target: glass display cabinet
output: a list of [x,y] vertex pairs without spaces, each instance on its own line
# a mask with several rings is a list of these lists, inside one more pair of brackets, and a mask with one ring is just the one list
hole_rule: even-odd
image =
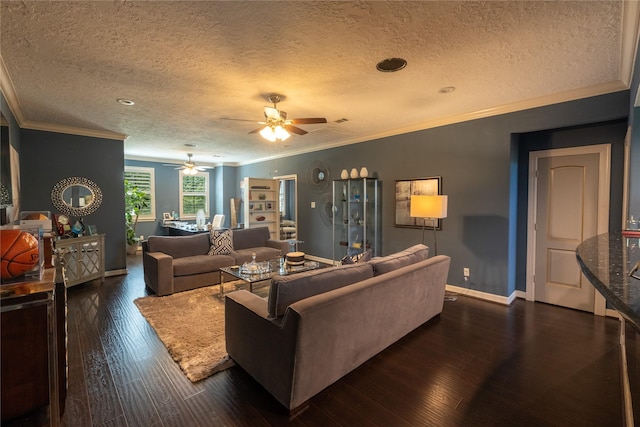
[[372,257],[378,255],[380,237],[379,188],[378,180],[374,178],[358,178],[360,179],[333,180],[333,261],[338,261],[347,256],[353,256],[370,249]]

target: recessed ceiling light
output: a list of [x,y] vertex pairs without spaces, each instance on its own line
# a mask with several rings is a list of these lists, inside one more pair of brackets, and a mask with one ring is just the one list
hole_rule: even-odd
[[118,101],[117,102],[123,105],[129,106],[133,106],[135,103],[134,101],[127,99],[120,98],[116,100]]
[[444,94],[449,93],[450,93],[456,90],[456,88],[452,86],[447,86],[449,87],[444,87],[439,90],[439,92]]
[[389,58],[379,62],[376,66],[376,70],[383,72],[395,72],[400,70],[406,67],[407,61],[401,58]]

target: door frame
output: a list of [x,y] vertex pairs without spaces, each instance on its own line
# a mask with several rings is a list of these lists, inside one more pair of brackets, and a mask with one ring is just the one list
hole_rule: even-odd
[[[610,189],[611,155],[611,144],[598,144],[594,145],[533,151],[529,155],[528,194],[527,243],[526,288],[526,301],[535,301],[535,288],[534,275],[536,262],[535,251],[535,230],[537,206],[537,179],[538,163],[541,158],[588,154],[599,154],[598,215],[596,235],[608,232],[609,218]],[[594,314],[602,316],[606,315],[606,299],[594,289],[595,294],[594,309]]]

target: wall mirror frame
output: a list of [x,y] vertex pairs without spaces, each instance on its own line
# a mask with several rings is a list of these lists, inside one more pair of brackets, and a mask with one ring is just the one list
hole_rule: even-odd
[[81,217],[89,215],[97,211],[102,202],[102,193],[100,187],[92,181],[83,177],[68,177],[55,184],[51,192],[51,199],[54,206],[61,212],[73,217]]
[[[297,198],[297,174],[276,176],[272,179],[278,180],[279,184],[280,205],[281,219],[280,217],[281,224],[280,228],[281,232],[281,238],[287,239],[294,238],[299,240],[300,236],[299,237]],[[285,233],[282,225],[284,221],[293,221],[295,231],[291,232]]]

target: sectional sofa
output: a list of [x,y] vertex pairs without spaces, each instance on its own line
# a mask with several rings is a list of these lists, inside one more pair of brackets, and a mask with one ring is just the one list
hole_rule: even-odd
[[257,262],[276,258],[287,253],[289,247],[288,241],[271,239],[268,227],[257,227],[244,229],[231,230],[232,246],[218,254],[210,254],[212,248],[211,237],[209,233],[202,233],[189,236],[150,236],[147,241],[143,243],[143,264],[145,285],[159,296],[169,295],[176,292],[188,290],[220,283],[221,279],[220,267],[240,265],[251,260],[254,252]]
[[428,247],[417,245],[403,251],[384,257],[376,257],[367,262],[323,269],[287,276],[278,276],[272,280],[269,296],[265,299],[244,290],[227,293],[225,301],[226,348],[230,357],[276,398],[287,409],[293,413],[304,409],[310,398],[442,311],[450,258],[446,256],[428,257]]

